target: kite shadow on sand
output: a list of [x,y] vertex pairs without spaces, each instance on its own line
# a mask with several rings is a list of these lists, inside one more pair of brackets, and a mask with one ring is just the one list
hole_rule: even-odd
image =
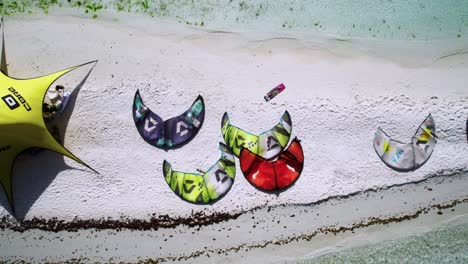
[[[33,205],[37,200],[49,186],[58,174],[62,171],[69,169],[74,169],[86,171],[86,168],[80,168],[80,165],[74,164],[70,166],[66,164],[65,159],[70,159],[61,154],[47,150],[28,151],[17,157],[13,170],[14,175],[13,180],[13,192],[17,194],[14,201],[15,208],[13,213],[6,202],[0,204],[14,215],[17,220],[22,221],[26,216]],[[70,118],[75,106],[78,94],[88,78],[94,67],[93,66],[77,86],[71,92],[69,101],[64,111],[56,116],[52,121],[47,122],[47,126],[51,134],[54,127],[58,128],[58,132],[60,136],[60,142],[62,145]]]

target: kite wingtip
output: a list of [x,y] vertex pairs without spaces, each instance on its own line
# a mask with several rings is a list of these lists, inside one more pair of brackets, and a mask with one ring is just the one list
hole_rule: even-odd
[[171,164],[165,160],[163,162],[163,172],[166,176],[167,172],[171,169]]
[[224,131],[223,129],[226,123],[229,125],[229,118],[227,112],[224,112],[224,113],[221,120],[221,130],[224,136]]
[[224,112],[222,119],[221,125],[223,126],[225,122],[229,122],[229,116],[227,112],[228,111]]
[[98,61],[97,59],[95,60],[89,61],[72,67],[65,70],[65,71],[69,72],[70,71],[75,70],[81,67],[88,65],[93,64],[91,68],[88,73],[88,75],[89,75],[96,65]]
[[95,67],[99,60],[97,59],[89,62],[91,63],[89,64],[94,64],[93,67]]
[[94,59],[96,60],[93,60],[86,62],[81,65],[82,66],[90,64],[94,64],[92,63],[96,64],[98,61],[98,59]]
[[143,104],[143,100],[140,93],[139,89],[138,88],[135,92],[134,99],[134,103],[139,97],[139,99]]
[[434,119],[431,113],[430,112],[426,118],[426,120],[429,119],[433,122],[434,122]]
[[96,64],[98,64],[96,63],[100,60],[97,59],[93,60],[87,62],[81,65],[94,64],[92,63]]
[[79,164],[80,163],[81,164],[95,173],[99,175],[101,174],[96,170],[92,168],[92,167],[85,163],[81,160],[77,160]]
[[219,148],[221,152],[229,154],[233,154],[229,147],[225,144],[221,142],[219,142]]
[[88,65],[93,64],[91,68],[90,72],[93,70],[96,65],[98,61],[97,59],[95,60],[89,61],[79,65],[72,68],[70,69],[76,69],[81,67],[84,66]]
[[87,165],[86,166],[95,173],[99,175],[101,174],[98,172],[98,171]]

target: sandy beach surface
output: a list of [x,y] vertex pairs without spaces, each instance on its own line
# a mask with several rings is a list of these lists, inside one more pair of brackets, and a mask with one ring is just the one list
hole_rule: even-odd
[[[249,32],[224,32],[134,15],[118,16],[104,12],[96,21],[66,10],[45,15],[14,15],[5,18],[5,36],[9,74],[18,78],[36,77],[96,59],[98,63],[82,86],[78,86],[90,68],[78,69],[55,82],[80,90],[64,117],[55,119],[61,129],[66,147],[100,173],[96,174],[69,159],[48,151],[36,155],[24,154],[18,158],[13,171],[13,188],[16,217],[26,223],[23,227],[11,216],[5,194],[0,193],[0,241],[0,260],[59,261],[77,259],[85,261],[115,261],[176,260],[216,262],[274,261],[291,261],[328,252],[330,247],[340,245],[347,248],[371,241],[390,239],[429,230],[454,221],[467,222],[468,150],[465,122],[468,115],[468,43],[466,38],[404,41],[391,40],[341,39],[300,34],[253,34]],[[162,163],[165,158],[179,171],[193,171],[207,169],[219,158],[218,143],[223,141],[220,126],[222,114],[228,112],[232,124],[257,134],[269,129],[276,124],[285,109],[291,114],[293,136],[300,138],[304,151],[305,161],[302,175],[292,188],[278,195],[267,194],[253,188],[244,178],[238,166],[234,185],[229,193],[215,204],[206,206],[189,204],[178,198],[167,185],[162,174]],[[202,129],[192,142],[180,149],[166,152],[148,145],[137,133],[131,114],[134,93],[138,88],[148,107],[166,119],[184,112],[199,94],[203,96],[206,104],[206,116]],[[373,135],[379,126],[396,139],[408,142],[420,123],[430,112],[434,118],[439,140],[430,159],[420,170],[408,173],[397,173],[386,167],[377,156],[372,146]],[[263,95],[279,83],[284,83],[287,89],[270,102],[265,102]],[[81,231],[72,230],[72,223],[80,223]],[[412,224],[401,228],[401,220],[410,220]],[[334,228],[345,228],[337,235],[332,235]],[[105,224],[105,220],[113,221],[117,229]],[[267,253],[271,258],[257,259]]]

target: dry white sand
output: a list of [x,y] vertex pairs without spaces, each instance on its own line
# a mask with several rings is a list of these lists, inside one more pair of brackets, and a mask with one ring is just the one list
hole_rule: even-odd
[[[25,78],[46,74],[95,59],[100,60],[81,90],[65,131],[65,146],[100,173],[95,174],[69,159],[47,151],[35,156],[23,155],[17,160],[13,173],[14,202],[19,218],[35,217],[63,219],[113,217],[147,218],[151,214],[187,215],[199,210],[235,212],[267,204],[307,203],[332,196],[421,179],[437,172],[468,168],[468,145],[466,141],[465,122],[468,115],[468,55],[462,52],[468,45],[464,39],[447,42],[373,42],[362,40],[341,41],[308,37],[304,40],[257,35],[254,40],[252,34],[210,32],[164,21],[129,15],[114,22],[111,14],[96,20],[62,15],[14,16],[5,18],[5,34],[10,76]],[[270,129],[286,109],[291,113],[293,125],[293,135],[302,140],[305,157],[305,166],[302,175],[293,187],[277,196],[256,191],[244,178],[239,168],[233,188],[222,200],[213,205],[203,206],[186,203],[173,194],[165,182],[161,170],[163,160],[167,159],[179,171],[193,171],[210,167],[219,157],[218,142],[222,140],[220,125],[222,114],[227,110],[233,124],[255,133]],[[181,149],[165,152],[147,144],[137,132],[131,115],[132,101],[136,88],[140,90],[146,105],[165,118],[180,115],[200,93],[205,98],[206,110],[205,123],[196,138]],[[378,125],[398,140],[408,141],[420,123],[430,112],[434,117],[439,138],[435,151],[427,164],[415,172],[397,173],[386,167],[375,154],[371,142]],[[75,87],[86,72],[84,68],[57,81],[69,87]],[[270,102],[264,102],[263,95],[278,83],[285,83],[287,89]],[[0,204],[7,208],[6,197],[0,193]],[[0,216],[9,214],[6,209],[0,208]]]

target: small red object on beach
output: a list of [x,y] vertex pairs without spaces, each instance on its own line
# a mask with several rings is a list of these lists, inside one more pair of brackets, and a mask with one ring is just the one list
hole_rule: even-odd
[[275,87],[267,93],[268,94],[264,96],[264,98],[267,102],[271,100],[272,99],[286,88],[284,84],[283,85],[282,83]]

